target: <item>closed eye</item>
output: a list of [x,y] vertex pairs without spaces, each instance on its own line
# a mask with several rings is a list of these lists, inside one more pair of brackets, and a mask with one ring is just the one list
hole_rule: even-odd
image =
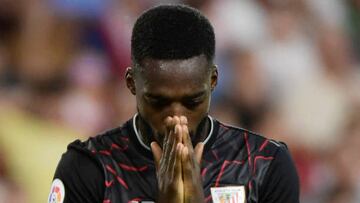
[[168,104],[169,104],[170,101],[167,99],[161,98],[157,98],[149,97],[145,96],[145,99],[147,102],[148,103],[152,106],[156,108],[160,108],[166,106]]
[[184,106],[185,106],[189,109],[193,109],[197,107],[204,102],[204,98],[196,98],[191,100],[185,101],[183,102]]

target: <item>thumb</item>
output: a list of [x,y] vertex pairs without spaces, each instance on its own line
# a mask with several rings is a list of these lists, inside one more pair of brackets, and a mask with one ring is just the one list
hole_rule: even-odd
[[203,154],[204,144],[201,142],[199,142],[196,146],[194,150],[195,155],[195,159],[199,165],[201,164],[202,154]]
[[159,163],[162,155],[162,150],[158,143],[156,142],[151,142],[150,147],[151,145],[151,150],[153,154],[155,162],[156,169],[160,168],[159,167]]

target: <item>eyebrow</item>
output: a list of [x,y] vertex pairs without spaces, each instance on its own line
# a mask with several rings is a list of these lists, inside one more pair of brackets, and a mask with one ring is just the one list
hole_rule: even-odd
[[[196,93],[183,96],[183,99],[191,99],[201,97],[205,95],[206,93],[206,91],[204,90],[197,92]],[[145,96],[150,98],[157,99],[169,99],[169,97],[159,94],[148,93],[144,93]]]

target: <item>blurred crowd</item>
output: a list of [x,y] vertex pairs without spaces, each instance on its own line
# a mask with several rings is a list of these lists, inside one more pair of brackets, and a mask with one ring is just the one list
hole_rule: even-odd
[[135,114],[135,99],[126,88],[124,81],[124,70],[131,65],[130,48],[131,29],[136,18],[146,9],[161,3],[184,3],[200,9],[212,22],[215,30],[217,47],[216,58],[220,79],[212,99],[211,114],[220,121],[252,130],[270,138],[285,142],[291,151],[300,176],[301,186],[301,203],[360,203],[360,0],[185,0],[181,1],[151,0],[0,0],[0,202],[42,202],[46,201],[55,168],[68,143],[78,138],[85,139],[107,129],[119,125]]

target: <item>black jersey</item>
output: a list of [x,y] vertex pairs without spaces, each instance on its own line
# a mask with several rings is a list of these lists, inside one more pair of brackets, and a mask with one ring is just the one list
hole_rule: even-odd
[[[257,202],[268,203],[299,203],[299,180],[293,162],[285,145],[263,137],[243,129],[225,125],[210,117],[211,129],[206,139],[201,166],[201,173],[206,202],[241,202],[253,203]],[[101,202],[106,203],[129,202],[155,202],[158,192],[154,160],[150,148],[141,141],[137,132],[134,117],[122,126],[82,142],[78,140],[70,144],[67,151],[62,157],[55,173],[54,180],[59,181],[64,185],[64,192],[55,194],[65,196],[64,202]],[[49,200],[56,198],[53,192],[58,188],[52,188]]]

